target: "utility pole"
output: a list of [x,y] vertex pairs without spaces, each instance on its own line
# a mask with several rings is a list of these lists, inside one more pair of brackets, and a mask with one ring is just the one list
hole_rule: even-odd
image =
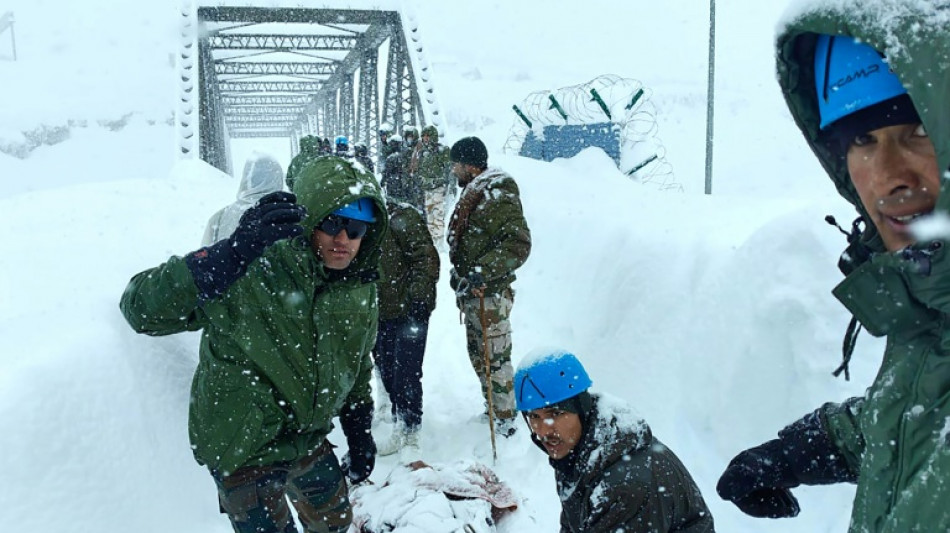
[[12,12],[6,12],[0,19],[0,35],[9,27],[11,37],[12,55],[15,62],[17,58],[14,29],[14,17]]
[[712,190],[713,149],[714,141],[714,101],[715,45],[715,0],[710,0],[710,22],[708,54],[707,112],[706,143],[705,180],[705,194],[710,195]]

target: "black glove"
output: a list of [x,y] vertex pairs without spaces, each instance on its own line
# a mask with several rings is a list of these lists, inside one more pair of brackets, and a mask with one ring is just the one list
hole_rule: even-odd
[[279,191],[267,195],[261,198],[256,205],[244,212],[236,228],[230,237],[186,256],[185,261],[193,276],[202,301],[210,300],[220,295],[246,272],[248,265],[262,254],[264,249],[278,240],[295,237],[303,232],[300,222],[306,213],[305,208],[295,203],[297,198],[291,193]]
[[296,204],[296,195],[278,190],[263,197],[243,214],[236,229],[228,239],[235,254],[245,265],[258,258],[266,247],[279,240],[295,237],[302,234],[303,230],[300,224],[306,213],[305,207]]
[[802,484],[813,485],[855,481],[856,477],[822,428],[818,410],[781,430],[778,438],[742,452],[731,461],[717,484],[717,491],[721,498],[731,501],[745,513],[755,517],[781,518],[797,516],[800,510],[797,500],[789,490]]
[[427,304],[421,300],[411,300],[407,315],[406,330],[406,335],[410,337],[415,337],[419,336],[426,325],[430,314]]
[[480,272],[473,272],[468,276],[468,280],[470,289],[481,289],[486,287],[486,283],[483,276]]
[[351,484],[355,485],[367,479],[374,469],[377,449],[371,431],[373,408],[372,403],[366,403],[356,406],[344,405],[339,414],[341,427],[346,437],[349,449],[341,461],[341,467]]
[[427,320],[430,316],[430,312],[427,303],[422,300],[412,300],[410,303],[408,313],[408,317],[411,322],[421,323]]
[[467,277],[460,278],[457,285],[456,294],[459,297],[470,297],[472,289],[481,289],[486,287],[485,280],[481,273],[477,272],[473,272]]

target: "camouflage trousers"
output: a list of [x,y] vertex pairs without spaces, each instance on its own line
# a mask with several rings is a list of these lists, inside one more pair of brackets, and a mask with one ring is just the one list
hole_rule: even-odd
[[438,188],[424,191],[425,211],[428,229],[435,245],[440,250],[445,248],[445,230],[446,208],[446,192],[445,188]]
[[[497,294],[487,295],[484,300],[485,304],[485,316],[491,374],[492,405],[496,419],[512,418],[515,414],[515,404],[513,392],[513,370],[511,360],[512,349],[510,315],[513,304],[513,293],[509,288]],[[487,402],[489,389],[485,371],[485,351],[480,309],[480,300],[476,297],[467,297],[459,300],[459,306],[464,315],[469,358],[481,384],[482,393]]]
[[218,489],[221,511],[227,514],[236,533],[297,533],[287,500],[288,495],[307,533],[342,533],[347,531],[352,521],[352,512],[347,493],[347,485],[338,462],[327,440],[309,456],[296,462],[262,466],[240,468],[227,477],[214,476]]

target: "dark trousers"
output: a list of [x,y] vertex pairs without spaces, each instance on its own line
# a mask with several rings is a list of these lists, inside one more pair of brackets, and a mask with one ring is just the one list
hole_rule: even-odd
[[241,468],[225,478],[212,474],[218,487],[220,508],[227,514],[236,533],[297,533],[287,500],[288,495],[306,532],[344,533],[348,530],[352,520],[352,514],[347,494],[347,485],[337,460],[328,441],[324,441],[322,445],[310,455],[296,462]]
[[380,320],[375,352],[375,363],[385,388],[390,398],[395,417],[409,428],[417,428],[421,422],[422,412],[422,367],[428,328],[428,318],[423,321],[410,321],[406,316],[391,320]]

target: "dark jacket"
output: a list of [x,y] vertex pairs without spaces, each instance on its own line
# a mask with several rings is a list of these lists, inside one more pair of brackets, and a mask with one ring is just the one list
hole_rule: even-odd
[[192,384],[188,427],[195,460],[225,475],[241,467],[297,460],[312,452],[332,430],[331,421],[344,405],[372,404],[370,380],[373,365],[369,354],[375,343],[378,317],[376,283],[380,243],[387,233],[388,221],[384,215],[371,225],[352,264],[344,271],[328,271],[312,250],[308,239],[319,222],[334,209],[362,197],[372,197],[381,214],[386,208],[373,177],[336,158],[328,157],[303,169],[294,189],[299,203],[307,208],[303,235],[292,240],[281,240],[265,249],[263,255],[249,265],[247,272],[219,297],[200,305],[196,285],[183,257],[172,256],[166,263],[133,276],[119,303],[124,316],[136,332],[159,336],[202,329],[198,364]]
[[407,315],[413,300],[424,302],[429,312],[434,309],[436,298],[436,285],[439,277],[440,260],[422,215],[416,208],[405,203],[390,201],[386,203],[390,219],[390,232],[383,241],[380,263],[381,278],[379,284],[379,308],[380,320],[390,320]]
[[386,159],[382,175],[381,184],[386,191],[387,198],[407,203],[424,212],[424,194],[418,183],[407,172],[407,151],[401,150],[392,154]]
[[[558,493],[562,502],[561,533],[664,533],[669,532],[710,533],[714,531],[713,519],[698,487],[685,467],[673,452],[654,437],[648,425],[625,404],[613,398],[605,398],[593,393],[591,410],[581,415],[583,432],[581,439],[569,455],[559,460],[549,460],[554,469]],[[532,432],[532,440],[543,450],[542,446]]]
[[529,228],[523,213],[518,186],[512,177],[498,169],[487,169],[464,188],[451,218],[447,237],[450,248],[449,253],[453,267],[451,285],[454,290],[458,288],[460,278],[468,278],[475,272],[479,272],[485,281],[487,289],[486,294],[499,293],[508,288],[516,279],[515,272],[528,258],[531,248],[531,237]]
[[[927,531],[950,531],[950,332],[950,264],[947,241],[926,239],[900,252],[886,252],[873,225],[869,224],[862,243],[873,253],[865,263],[857,266],[834,291],[835,296],[849,309],[871,335],[887,337],[886,350],[877,376],[864,396],[843,404],[829,403],[821,408],[822,425],[859,479],[849,528],[852,533]],[[950,4],[935,0],[912,2],[861,2],[857,0],[810,7],[808,11],[790,14],[777,41],[778,77],[792,116],[838,190],[869,221],[849,177],[846,162],[820,140],[813,68],[816,33],[854,36],[886,54],[889,65],[904,84],[936,149],[938,169],[950,169],[950,33],[946,24],[950,16]],[[936,203],[936,212],[946,217],[950,205],[945,185]]]

